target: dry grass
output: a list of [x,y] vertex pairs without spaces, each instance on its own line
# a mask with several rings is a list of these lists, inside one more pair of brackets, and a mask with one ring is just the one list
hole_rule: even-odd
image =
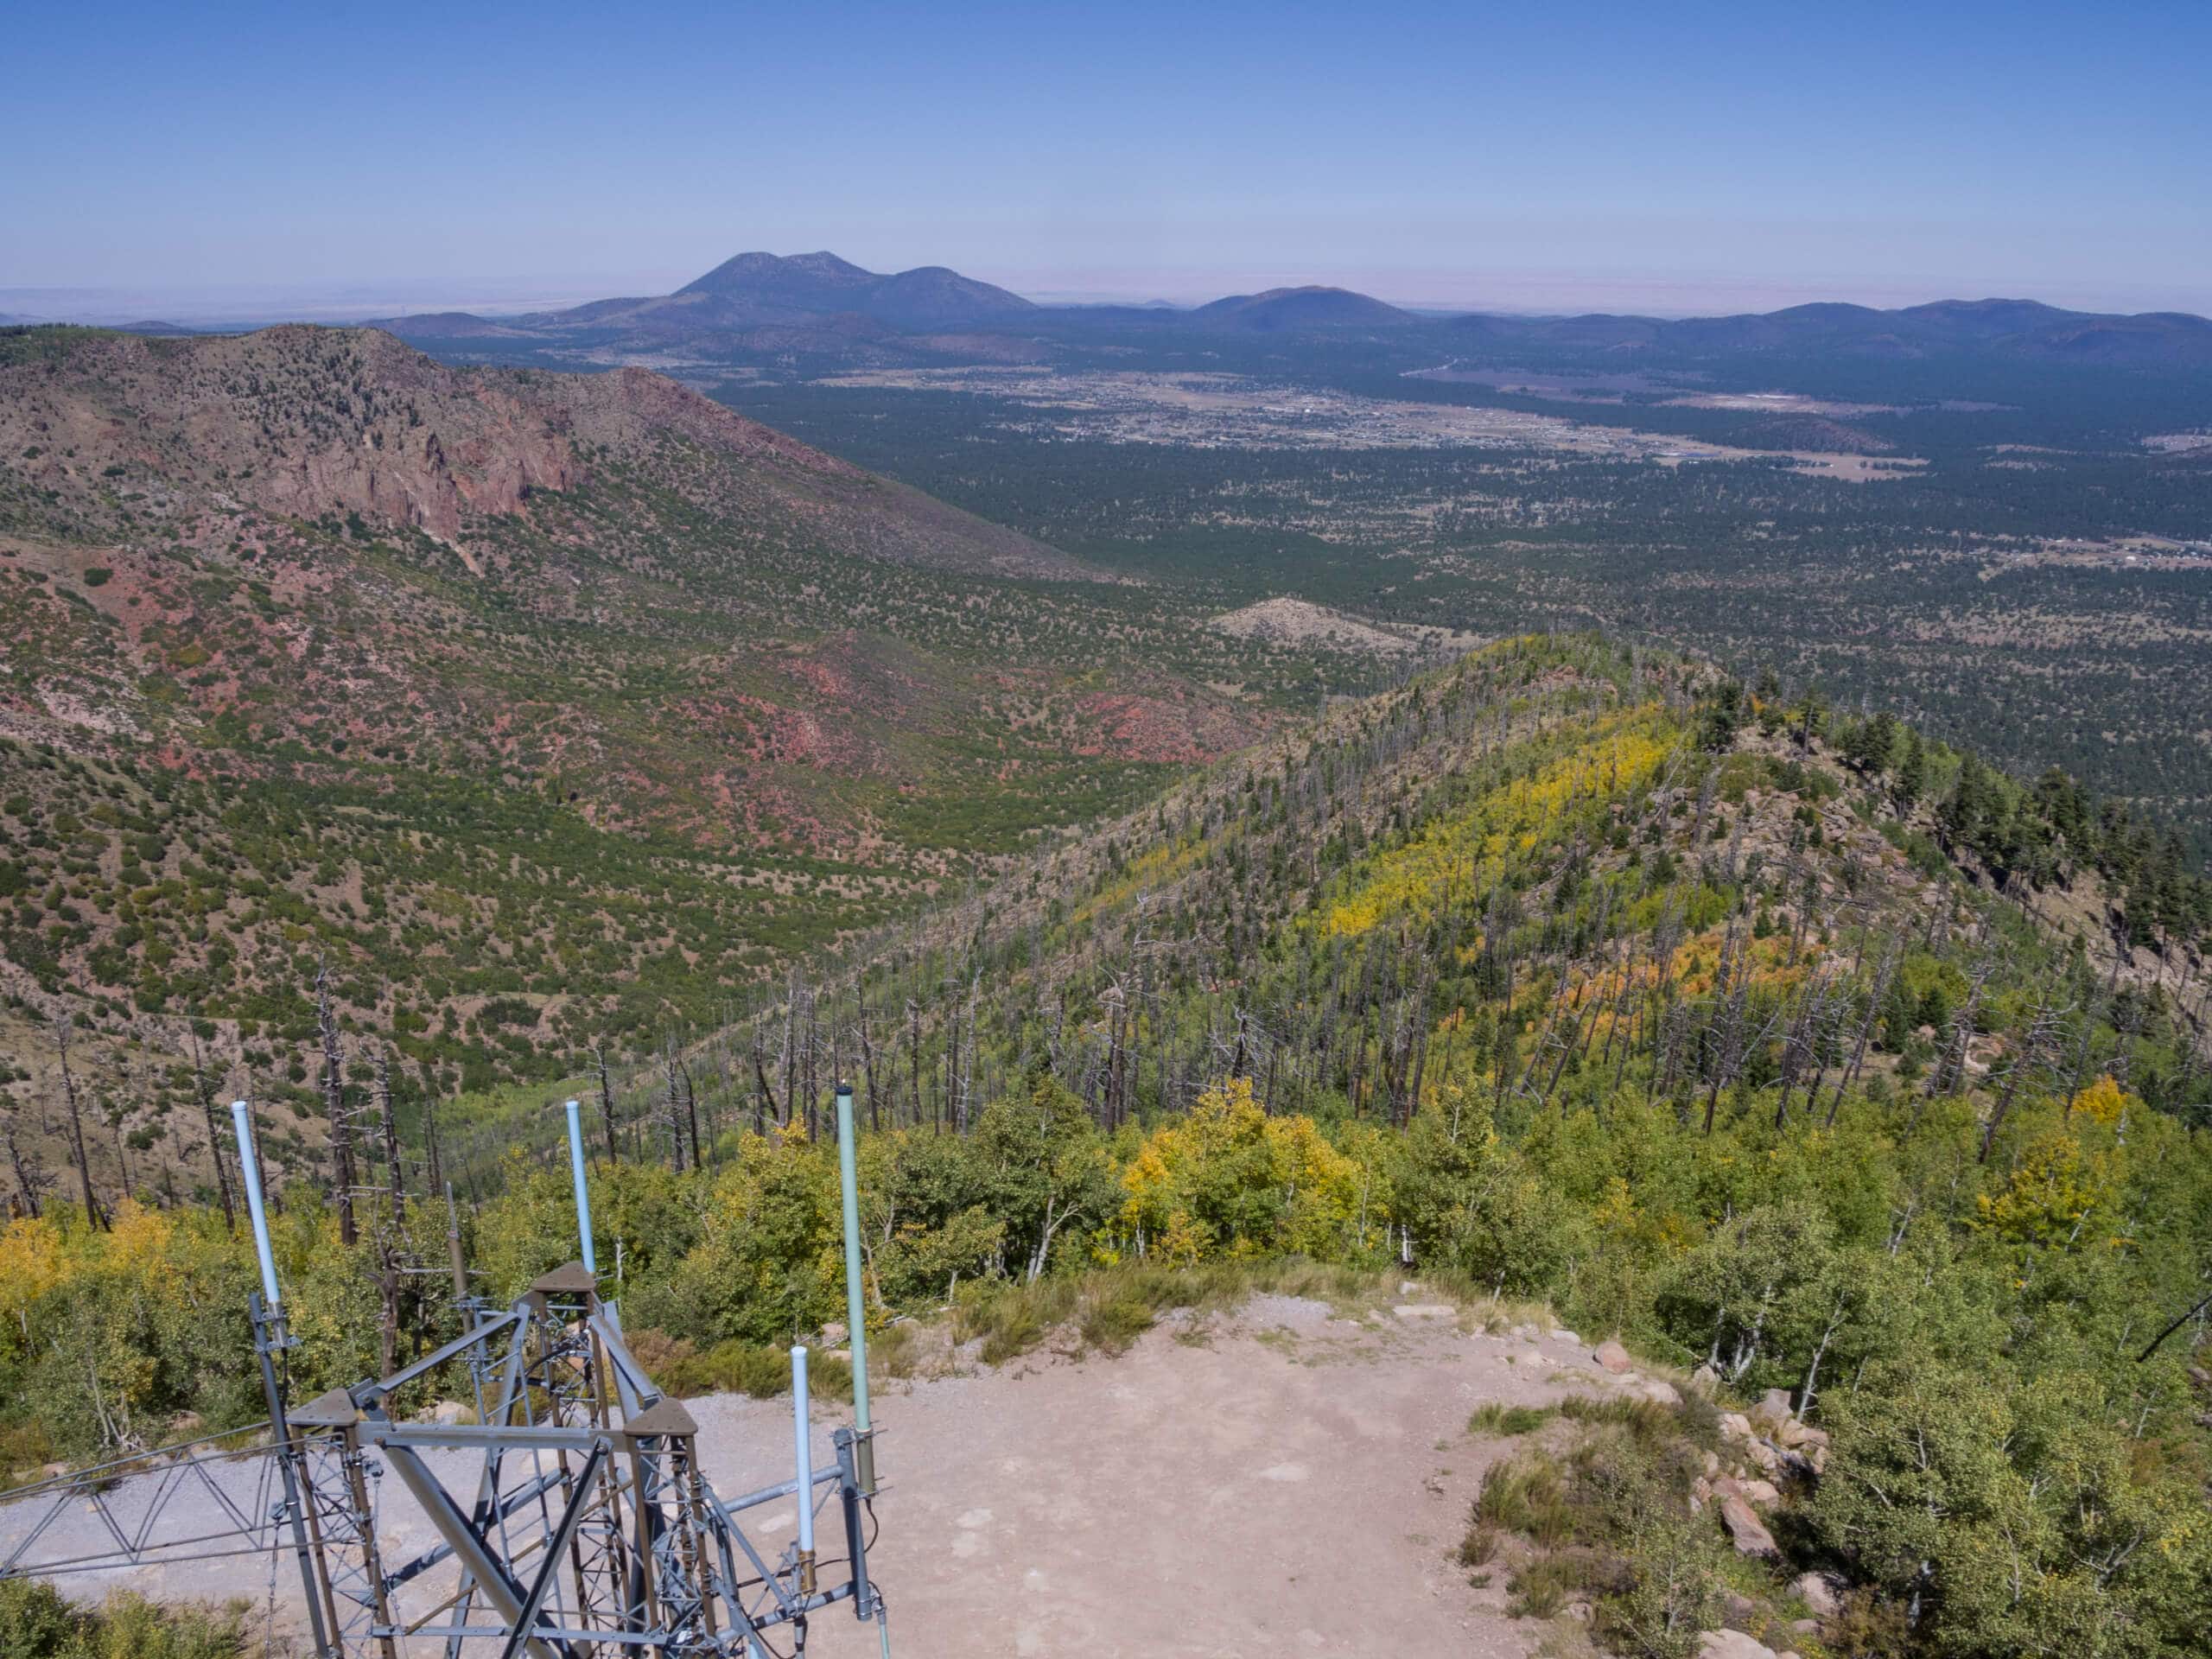
[[1532,1432],[1554,1417],[1559,1408],[1511,1405],[1492,1401],[1481,1408],[1469,1419],[1469,1432],[1473,1434],[1504,1437],[1520,1436]]

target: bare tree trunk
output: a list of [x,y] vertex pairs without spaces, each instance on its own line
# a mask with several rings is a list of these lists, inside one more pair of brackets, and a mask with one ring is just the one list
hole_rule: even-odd
[[323,1090],[330,1131],[334,1185],[342,1244],[350,1248],[358,1241],[353,1198],[356,1177],[352,1126],[343,1103],[342,1052],[328,989],[327,962],[319,966],[315,982],[319,1029],[323,1060]]
[[428,1079],[419,1067],[416,1073],[418,1084],[423,1087],[423,1113],[426,1150],[426,1189],[433,1194],[447,1187],[442,1165],[442,1151],[437,1130],[435,1095]]
[[774,1094],[765,1069],[765,1060],[757,1021],[752,1033],[752,1055],[755,1080],[753,1128],[756,1135],[765,1137],[768,1121],[773,1115],[775,1108]]
[[35,1219],[41,1215],[41,1208],[36,1181],[22,1156],[16,1139],[14,1124],[10,1122],[4,1133],[10,1165],[20,1194],[19,1202],[23,1217]]
[[405,1210],[405,1194],[402,1160],[397,1128],[388,1058],[383,1050],[378,1049],[373,1062],[380,1129],[386,1164],[394,1224],[404,1223]]
[[921,1085],[919,1014],[918,1004],[911,997],[906,1003],[909,1027],[910,1079],[912,1093],[912,1122],[918,1128],[923,1115],[923,1100]]
[[188,1033],[190,1039],[195,1090],[202,1109],[207,1129],[209,1154],[215,1173],[219,1199],[228,1230],[235,1231],[236,1221],[228,1173],[222,1150],[214,1101],[206,1075],[200,1042],[193,1021],[188,1019]]
[[89,1166],[82,1128],[80,1106],[69,1060],[69,1048],[73,1029],[72,1017],[65,1013],[57,1019],[54,1033],[75,1162],[79,1175],[82,1197],[89,1224],[97,1230],[105,1230],[109,1223],[99,1205],[89,1173]]
[[593,1050],[597,1072],[604,1138],[610,1167],[620,1164],[616,1127],[616,1108],[603,1046],[594,1042]]
[[683,1084],[684,1105],[690,1140],[691,1164],[694,1169],[703,1167],[695,1084],[688,1067],[679,1054],[676,1062]]
[[672,1167],[678,1174],[683,1170],[685,1145],[682,1125],[681,1103],[675,1037],[671,1034],[664,1039],[663,1056],[664,1083],[662,1117],[669,1137]]

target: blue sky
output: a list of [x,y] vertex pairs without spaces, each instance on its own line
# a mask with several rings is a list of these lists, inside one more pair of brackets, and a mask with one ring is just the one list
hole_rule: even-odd
[[740,249],[832,250],[879,269],[939,262],[1037,294],[1193,297],[1280,281],[1338,280],[1406,302],[1696,311],[1829,296],[1892,302],[2000,291],[2119,308],[2212,308],[2212,5],[1000,5],[537,7],[57,5],[16,0],[0,41],[0,310],[25,309],[22,289],[101,288],[186,309],[219,296],[325,296],[332,304],[491,302],[665,289]]

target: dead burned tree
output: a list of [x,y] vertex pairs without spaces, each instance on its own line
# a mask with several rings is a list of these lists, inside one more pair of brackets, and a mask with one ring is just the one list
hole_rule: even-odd
[[[1816,1033],[1824,1009],[1828,986],[1825,979],[1816,974],[1809,981],[1783,1041],[1778,1080],[1780,1086],[1774,1123],[1777,1132],[1785,1128],[1790,1100],[1802,1071],[1815,1056]],[[1817,1077],[1808,1098],[1818,1096]]]
[[387,1054],[378,1048],[373,1060],[375,1086],[381,1136],[386,1165],[392,1217],[397,1222],[404,1222],[405,1211],[405,1190]]
[[426,1191],[434,1195],[445,1187],[436,1117],[435,1094],[418,1066],[417,1081],[423,1090],[426,1173]]
[[11,1170],[19,1194],[10,1204],[19,1207],[22,1216],[35,1220],[41,1213],[40,1192],[42,1181],[22,1155],[16,1139],[15,1125],[11,1119],[3,1131]]
[[[1885,945],[1855,1039],[1852,1058],[1837,1082],[1824,1123],[1832,1128],[1847,1090],[1855,1083],[1860,1072],[1874,1027],[1889,997],[1903,957],[1902,942],[1893,935]],[[1819,1087],[1817,1077],[1807,1106],[1808,1116],[1817,1109]]]
[[228,1171],[223,1152],[213,1094],[207,1077],[199,1037],[193,1022],[188,1020],[188,1032],[190,1040],[195,1090],[203,1111],[206,1126],[209,1156],[214,1171],[219,1195],[227,1229],[235,1230],[236,1220]]
[[664,1083],[663,1125],[669,1138],[673,1167],[680,1173],[686,1166],[687,1147],[690,1168],[702,1166],[702,1153],[695,1090],[688,1068],[681,1056],[677,1039],[672,1033],[664,1040],[663,1058]]
[[358,1238],[353,1200],[356,1175],[353,1124],[344,1102],[342,1052],[328,986],[327,961],[319,964],[315,982],[319,1030],[323,1063],[322,1089],[329,1126],[334,1187],[342,1244],[351,1249]]
[[98,1230],[105,1230],[109,1223],[98,1201],[92,1181],[83,1131],[80,1103],[70,1061],[70,1045],[73,1032],[73,1016],[64,1012],[55,1021],[54,1033],[74,1160],[80,1179],[81,1193],[89,1224]]
[[2047,1001],[2038,1003],[1998,1100],[1984,1126],[1977,1162],[1987,1163],[1996,1138],[2011,1109],[2019,1088],[2031,1071],[2046,1068],[2056,1053],[2070,1008],[2056,1008]]
[[1964,1092],[1967,1085],[1968,1049],[1986,985],[1994,972],[1995,962],[1985,952],[1970,975],[1968,995],[1955,1014],[1942,1061],[1929,1073],[1924,1092],[1930,1097]]
[[753,1101],[753,1133],[765,1138],[768,1122],[775,1117],[776,1105],[775,1096],[767,1076],[758,1025],[756,1021],[752,1034],[751,1053],[755,1084]]
[[611,1166],[620,1162],[617,1136],[616,1106],[603,1046],[595,1042],[593,1048],[598,1081],[602,1125],[607,1159]]

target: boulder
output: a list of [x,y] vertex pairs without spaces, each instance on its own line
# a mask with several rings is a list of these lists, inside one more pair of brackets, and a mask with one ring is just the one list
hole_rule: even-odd
[[1794,1417],[1781,1425],[1775,1436],[1779,1445],[1787,1449],[1798,1449],[1816,1445],[1824,1446],[1828,1444],[1828,1436],[1825,1431],[1808,1425]]
[[1593,1359],[1599,1366],[1613,1374],[1624,1374],[1631,1369],[1632,1361],[1625,1348],[1617,1340],[1610,1339],[1599,1345],[1593,1352]]
[[1709,1363],[1700,1365],[1689,1378],[1693,1390],[1707,1398],[1711,1398],[1717,1391],[1719,1381],[1719,1373]]
[[1788,1390],[1772,1388],[1765,1392],[1759,1402],[1746,1415],[1753,1427],[1768,1434],[1777,1434],[1795,1415]]
[[1747,1458],[1768,1475],[1778,1473],[1784,1466],[1784,1456],[1764,1440],[1754,1438],[1747,1442],[1745,1451]]
[[1733,1629],[1702,1632],[1699,1637],[1698,1659],[1777,1659],[1773,1651],[1748,1634]]
[[1771,1507],[1780,1501],[1780,1492],[1772,1483],[1762,1478],[1748,1480],[1740,1484],[1740,1495],[1756,1508]]
[[473,1407],[464,1402],[448,1399],[442,1399],[434,1402],[423,1414],[426,1420],[442,1426],[449,1427],[473,1424],[476,1418]]
[[1643,1389],[1643,1396],[1656,1403],[1669,1406],[1676,1406],[1681,1404],[1681,1396],[1672,1384],[1662,1379],[1650,1378],[1644,1381]]
[[1767,1559],[1776,1558],[1780,1554],[1776,1541],[1747,1501],[1738,1496],[1723,1496],[1719,1504],[1722,1520],[1738,1554]]
[[1748,1419],[1742,1413],[1728,1412],[1720,1415],[1720,1429],[1724,1439],[1747,1441],[1752,1438],[1752,1431]]
[[1825,1575],[1816,1572],[1806,1572],[1793,1581],[1791,1587],[1817,1620],[1834,1618],[1841,1609],[1841,1603],[1834,1587]]

